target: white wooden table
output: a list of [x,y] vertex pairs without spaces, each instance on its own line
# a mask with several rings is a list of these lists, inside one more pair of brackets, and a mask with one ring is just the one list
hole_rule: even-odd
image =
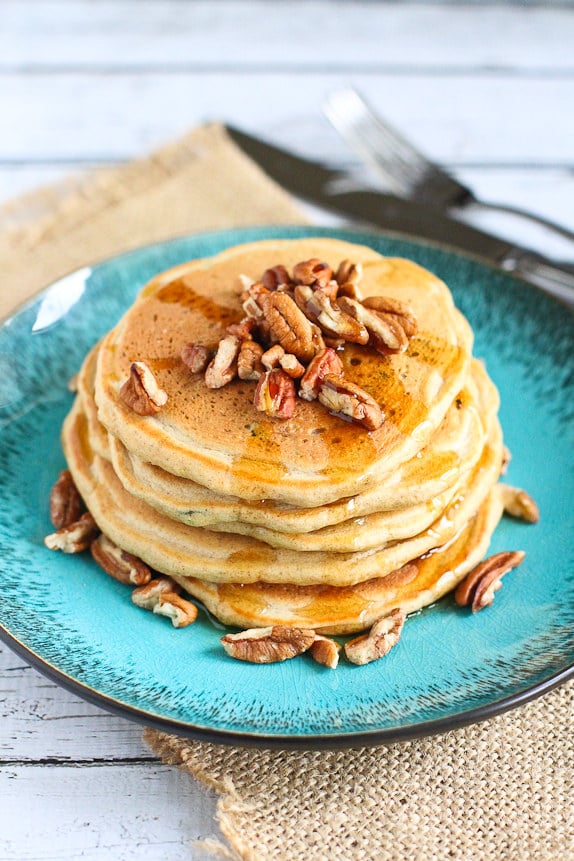
[[[360,88],[374,105],[427,152],[473,186],[480,195],[528,207],[574,228],[574,3],[504,5],[286,0],[278,4],[254,0],[187,2],[182,0],[0,0],[0,201],[74,172],[130,159],[204,121],[220,118],[312,155],[346,165],[353,161],[320,113],[321,101],[330,90],[351,83]],[[213,819],[216,798],[179,771],[158,765],[141,742],[139,727],[97,709],[54,685],[0,644],[0,859],[198,859],[203,857],[192,841],[218,832]],[[574,248],[519,225],[494,219],[487,226],[574,261]]]

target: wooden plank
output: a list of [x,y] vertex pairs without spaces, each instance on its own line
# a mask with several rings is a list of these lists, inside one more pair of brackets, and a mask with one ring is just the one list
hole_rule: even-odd
[[101,710],[66,691],[27,665],[4,645],[0,643],[0,711],[2,726],[0,737],[0,764],[47,760],[53,761],[96,760],[102,762],[118,760],[154,760],[141,738],[141,726]]
[[0,861],[65,861],[69,859],[113,859],[117,861],[133,861],[144,858],[148,861],[188,861],[192,858],[198,861],[206,856],[192,849],[192,842],[213,835],[217,830],[214,821],[215,795],[199,786],[190,776],[174,768],[151,764],[104,766],[83,764],[74,766],[48,767],[40,765],[3,767],[0,774],[0,807],[3,826],[0,830]]
[[190,68],[269,67],[320,69],[392,68],[465,69],[471,68],[524,70],[573,69],[574,17],[567,8],[536,6],[527,10],[516,5],[481,8],[479,4],[407,4],[320,0],[302,3],[265,3],[260,0],[225,0],[187,3],[165,0],[118,2],[36,2],[32,0],[3,0],[1,14],[0,41],[0,68],[66,67],[165,68],[182,67]]
[[[238,73],[193,75],[178,72],[170,75],[154,74],[0,74],[0,115],[4,121],[0,141],[0,162],[55,159],[112,160],[129,158],[187,130],[191,126],[212,119],[220,119],[291,141],[308,137],[311,124],[317,136],[335,135],[320,114],[322,100],[330,91],[348,83],[348,77],[339,73],[308,75]],[[401,76],[380,74],[354,75],[352,80],[380,112],[432,158],[449,164],[470,165],[491,162],[518,166],[547,164],[571,165],[574,114],[563,107],[574,103],[574,79],[523,78],[423,75]]]

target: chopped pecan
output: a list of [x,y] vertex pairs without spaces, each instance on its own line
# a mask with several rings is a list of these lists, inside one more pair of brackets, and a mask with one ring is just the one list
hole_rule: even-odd
[[400,319],[391,314],[382,313],[366,307],[355,299],[343,296],[339,301],[340,308],[365,326],[369,334],[369,343],[377,350],[383,352],[404,352],[408,346],[408,338],[401,324]]
[[253,282],[246,291],[244,291],[241,297],[242,303],[242,307],[246,315],[257,320],[263,317],[263,301],[271,292],[260,282]]
[[315,354],[316,348],[313,336],[313,330],[309,321],[305,315],[297,306],[289,294],[276,292],[265,297],[263,304],[264,315],[269,327],[269,336],[271,341],[279,343],[287,353],[291,353],[304,362],[309,361]]
[[346,416],[356,423],[370,431],[375,430],[381,426],[384,419],[384,415],[381,409],[374,399],[358,386],[346,380],[342,377],[331,374],[327,374],[322,381],[319,388],[318,397],[319,401],[331,412],[338,415]]
[[153,609],[154,614],[162,615],[170,618],[174,627],[181,628],[193,623],[196,620],[198,613],[197,607],[191,602],[183,598],[174,592],[161,592]]
[[363,665],[379,659],[388,653],[399,641],[406,616],[405,612],[401,608],[396,608],[388,615],[376,621],[368,633],[360,636],[346,643],[345,648],[345,653],[350,662],[359,665]]
[[151,572],[147,565],[139,558],[123,550],[102,533],[90,544],[90,550],[94,559],[105,572],[118,581],[130,585],[141,586],[149,583],[152,578]]
[[294,354],[286,353],[279,359],[279,365],[291,378],[296,379],[301,378],[305,372],[305,368],[298,360]]
[[305,400],[310,401],[317,398],[322,381],[327,374],[338,376],[342,375],[343,371],[343,366],[339,357],[333,348],[326,348],[312,359],[300,381],[299,392],[299,397]]
[[68,526],[78,520],[81,516],[85,506],[69,470],[63,470],[51,489],[49,505],[50,509],[50,518],[53,525],[58,529]]
[[120,397],[132,411],[141,416],[155,415],[167,401],[167,394],[158,385],[154,375],[147,365],[142,362],[133,362],[130,369],[130,376],[120,389]]
[[205,372],[205,382],[208,388],[216,389],[222,387],[230,382],[237,376],[238,368],[238,356],[241,344],[240,339],[233,335],[228,335],[220,341],[215,356],[208,366]]
[[167,593],[178,594],[181,588],[170,578],[166,576],[161,576],[150,581],[145,585],[138,587],[131,592],[132,602],[142,609],[153,610],[162,594]]
[[369,340],[369,335],[365,327],[351,316],[339,308],[337,304],[332,302],[327,294],[304,285],[296,285],[294,292],[295,301],[303,313],[313,322],[319,325],[323,332],[331,336],[340,337],[347,341],[363,344],[367,344]]
[[398,319],[407,337],[410,338],[417,334],[418,328],[417,320],[410,306],[404,302],[391,297],[373,296],[361,300],[364,307],[380,313],[393,315]]
[[291,628],[284,626],[274,626],[260,629],[251,629],[235,634],[228,634],[222,637],[221,641],[227,654],[234,658],[254,663],[269,663],[283,661],[294,657],[308,650],[312,645],[316,636],[314,631],[309,629]]
[[293,270],[293,279],[297,284],[321,287],[325,287],[333,278],[333,271],[329,265],[318,258],[313,258],[296,264]]
[[282,286],[286,285],[288,286],[292,283],[288,271],[284,265],[279,264],[268,269],[263,273],[261,280],[262,284],[269,290],[275,290]]
[[285,355],[285,351],[280,344],[275,344],[264,352],[261,357],[261,363],[266,370],[271,370],[274,368],[279,366],[281,358]]
[[206,368],[211,358],[212,353],[208,348],[203,345],[190,342],[183,346],[181,353],[181,358],[186,367],[193,373],[202,373]]
[[501,579],[504,575],[521,563],[526,555],[523,551],[507,551],[493,555],[475,567],[459,584],[454,593],[455,602],[460,606],[471,605],[472,612],[474,613],[493,603],[495,591],[501,588],[502,584]]
[[237,369],[239,378],[243,380],[258,380],[264,371],[261,360],[264,350],[255,340],[246,340],[241,343],[237,361]]
[[312,657],[315,661],[331,669],[335,669],[338,665],[341,646],[333,639],[317,634],[314,641],[309,650]]
[[52,550],[61,550],[62,552],[71,554],[82,552],[88,548],[99,533],[99,529],[94,519],[90,513],[86,512],[76,521],[45,537],[44,542],[47,547]]
[[226,330],[227,334],[233,335],[238,337],[242,340],[250,340],[253,336],[253,334],[257,326],[257,320],[253,317],[245,317],[237,323],[233,323],[227,326]]
[[296,393],[294,381],[286,372],[278,367],[261,375],[255,390],[253,403],[258,411],[263,412],[272,417],[287,419],[293,417],[295,410],[295,401]]
[[361,263],[356,264],[346,258],[340,263],[335,275],[335,279],[339,286],[339,296],[343,295],[360,300],[361,296],[358,286],[362,278],[363,271]]
[[524,490],[506,485],[500,485],[502,494],[502,499],[505,512],[512,516],[526,521],[530,523],[537,523],[539,520],[539,509],[534,499]]

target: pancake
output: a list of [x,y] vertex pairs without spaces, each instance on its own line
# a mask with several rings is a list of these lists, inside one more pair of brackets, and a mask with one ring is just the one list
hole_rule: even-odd
[[398,606],[408,614],[435,602],[451,591],[484,556],[492,534],[502,514],[500,487],[495,485],[475,516],[468,521],[451,541],[381,578],[375,578],[350,587],[318,586],[293,587],[287,584],[256,583],[252,584],[218,584],[180,576],[174,578],[187,593],[199,600],[220,622],[242,628],[277,625],[315,629],[323,634],[351,634],[365,629]]
[[[257,242],[207,260],[196,261],[152,281],[114,329],[103,340],[97,359],[95,394],[99,420],[131,453],[171,474],[191,480],[219,494],[254,501],[269,499],[302,508],[321,506],[369,489],[383,476],[416,455],[431,438],[464,385],[470,363],[472,332],[464,319],[454,307],[448,287],[430,273],[410,261],[384,258],[364,247],[327,239]],[[241,318],[237,274],[258,278],[265,269],[281,262],[288,267],[314,255],[337,265],[344,257],[363,264],[362,293],[366,296],[390,296],[406,301],[413,309],[420,327],[405,353],[385,356],[347,342],[339,352],[346,378],[364,389],[385,409],[386,421],[372,433],[330,414],[317,402],[298,401],[296,415],[288,421],[278,421],[256,412],[252,406],[253,386],[239,379],[218,390],[208,389],[200,375],[191,375],[179,357],[181,347],[191,339],[209,346],[217,344],[227,324]],[[145,361],[168,396],[167,403],[157,415],[142,417],[135,414],[117,397],[133,361]]]
[[502,434],[497,420],[481,456],[461,490],[428,529],[411,538],[359,552],[301,551],[278,549],[250,537],[208,530],[174,521],[128,493],[117,477],[110,462],[93,451],[86,430],[87,424],[79,398],[64,424],[62,440],[67,461],[79,491],[101,530],[122,548],[139,557],[153,568],[165,574],[190,576],[217,582],[251,582],[260,581],[306,585],[325,583],[332,585],[349,585],[389,573],[414,558],[448,541],[478,509],[498,477],[502,460]]

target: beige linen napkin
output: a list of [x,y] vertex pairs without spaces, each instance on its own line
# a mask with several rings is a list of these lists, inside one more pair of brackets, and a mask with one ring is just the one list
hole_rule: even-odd
[[[412,861],[502,861],[551,861],[574,858],[574,684],[570,683],[534,702],[485,723],[436,737],[391,746],[339,752],[283,752],[234,748],[187,740],[150,730],[145,733],[147,744],[164,760],[184,767],[196,778],[219,792],[218,819],[226,844],[212,840],[210,848],[224,857],[254,861]],[[237,150],[218,125],[197,130],[146,159],[124,167],[102,171],[25,196],[0,210],[0,318],[45,285],[73,269],[132,247],[194,231],[251,224],[299,222],[304,220],[288,196]]]

